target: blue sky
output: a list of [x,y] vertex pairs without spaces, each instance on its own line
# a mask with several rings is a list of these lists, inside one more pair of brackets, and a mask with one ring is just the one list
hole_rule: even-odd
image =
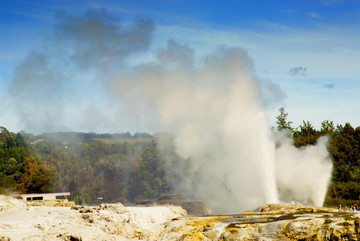
[[[114,19],[126,24],[140,15],[151,19],[156,25],[149,50],[141,55],[131,56],[134,62],[152,60],[153,51],[165,45],[169,39],[188,45],[200,59],[220,45],[239,47],[245,50],[253,61],[257,77],[264,81],[268,80],[278,84],[287,97],[278,102],[265,107],[271,124],[273,123],[280,107],[284,106],[289,113],[289,118],[296,128],[304,120],[309,120],[314,126],[319,127],[322,120],[333,120],[337,125],[349,122],[355,127],[360,125],[360,113],[357,108],[360,101],[360,2],[349,0],[306,0],[302,1],[282,0],[275,1],[257,0],[203,1],[169,0],[141,1],[137,0],[125,1],[72,1],[64,0],[36,1],[0,0],[0,98],[4,104],[0,110],[0,123],[15,132],[28,127],[22,125],[21,119],[11,111],[12,105],[8,101],[8,87],[13,78],[14,69],[32,52],[49,47],[46,43],[54,28],[56,11],[62,10],[73,15],[80,15],[92,8],[106,8]],[[145,127],[136,124],[131,126],[125,124],[116,130],[103,128],[94,131],[146,131]],[[94,90],[99,86],[89,84],[87,89],[92,101],[103,99],[101,91]],[[80,100],[89,101],[84,93],[75,103],[82,104]],[[88,129],[81,129],[78,124],[74,129],[80,131],[88,131]],[[67,112],[72,113],[77,111],[68,109]]]

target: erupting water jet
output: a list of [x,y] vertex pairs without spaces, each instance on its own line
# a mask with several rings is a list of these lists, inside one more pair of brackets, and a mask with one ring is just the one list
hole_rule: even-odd
[[[262,106],[260,87],[266,88],[266,81],[260,86],[251,62],[246,52],[238,48],[221,47],[213,53],[205,57],[205,63],[201,64],[194,58],[194,52],[190,47],[170,40],[166,48],[160,49],[155,55],[155,60],[150,63],[133,64],[130,69],[128,63],[129,57],[149,49],[154,27],[152,20],[140,18],[127,27],[114,23],[105,9],[88,11],[84,16],[73,16],[61,11],[57,16],[54,35],[51,39],[56,48],[47,48],[30,54],[16,70],[9,88],[11,94],[9,103],[13,103],[19,120],[24,122],[24,129],[37,132],[51,131],[68,127],[68,129],[102,127],[107,130],[110,126],[118,128],[126,108],[144,123],[148,124],[148,130],[153,132],[166,131],[176,134],[174,142],[177,152],[187,163],[176,163],[168,166],[167,176],[178,176],[180,181],[173,184],[180,192],[197,199],[206,200],[212,208],[223,213],[238,212],[247,209],[252,209],[267,203],[275,203],[281,201],[321,205],[329,182],[332,168],[326,148],[326,139],[320,139],[317,145],[301,149],[296,149],[288,136],[272,132]],[[112,103],[100,102],[95,98],[84,104],[81,100],[90,96],[84,89],[88,89],[88,85],[105,92],[95,94],[109,99]],[[277,100],[273,97],[279,94],[279,88],[274,88],[275,84],[271,83],[267,94],[273,95],[271,100]],[[104,110],[103,103],[110,107]]]
[[[192,53],[188,48],[171,41],[167,49],[161,50],[162,57],[158,65],[143,65],[119,81],[120,96],[124,96],[124,90],[132,89],[136,96],[131,100],[146,101],[158,113],[159,121],[164,128],[176,134],[175,144],[177,152],[185,159],[191,159],[191,170],[183,170],[178,166],[169,166],[168,175],[180,175],[181,183],[173,183],[179,190],[197,199],[206,200],[212,208],[221,213],[232,213],[255,208],[266,203],[275,203],[283,201],[292,201],[308,204],[322,205],[331,172],[331,166],[326,148],[326,140],[319,141],[318,145],[302,150],[296,149],[291,143],[291,137],[271,131],[268,121],[261,104],[259,86],[253,72],[251,61],[243,50],[232,48],[221,48],[207,58],[207,62],[200,69],[178,59],[192,60]],[[279,147],[275,148],[275,142],[279,143]],[[314,190],[314,185],[320,190]]]

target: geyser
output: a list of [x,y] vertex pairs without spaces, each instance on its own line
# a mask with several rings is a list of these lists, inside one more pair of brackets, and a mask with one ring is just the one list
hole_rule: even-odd
[[[10,94],[7,102],[15,104],[14,113],[27,131],[43,132],[68,129],[73,130],[94,131],[94,127],[109,131],[119,131],[122,122],[127,123],[123,115],[125,108],[142,123],[147,122],[150,132],[168,131],[175,134],[174,144],[177,152],[187,163],[168,160],[167,175],[178,180],[173,186],[192,197],[205,200],[216,212],[229,213],[255,208],[265,203],[273,203],[281,201],[321,205],[325,195],[332,168],[326,148],[326,139],[320,139],[317,145],[301,149],[294,148],[289,137],[281,133],[273,134],[262,106],[260,87],[270,100],[276,100],[285,96],[274,83],[263,81],[259,84],[246,52],[237,48],[222,47],[199,61],[195,59],[191,48],[173,41],[168,42],[167,47],[157,51],[152,63],[130,64],[129,58],[136,57],[150,47],[154,26],[152,20],[139,18],[131,25],[118,25],[105,9],[88,11],[84,16],[72,16],[60,11],[57,15],[54,34],[48,42],[48,47],[33,52],[19,65],[9,86]],[[101,98],[92,98],[87,102],[82,100],[90,98],[90,92]]]
[[[290,144],[290,137],[281,133],[275,134],[270,128],[260,100],[259,86],[254,74],[251,62],[246,53],[242,49],[222,47],[206,58],[206,62],[202,67],[194,66],[192,52],[189,47],[170,41],[167,48],[159,51],[157,62],[139,66],[126,76],[113,81],[122,97],[132,97],[126,101],[134,107],[146,105],[160,117],[157,123],[161,123],[164,128],[176,134],[175,144],[177,152],[185,159],[190,160],[190,176],[188,167],[184,172],[181,165],[171,164],[168,169],[168,176],[180,175],[181,183],[173,183],[179,190],[195,198],[206,200],[213,209],[220,213],[231,213],[254,208],[266,203],[276,203],[280,201],[299,202],[303,204],[322,205],[331,172],[331,166],[326,148],[326,141],[322,139],[317,145],[303,150],[298,150]],[[275,147],[276,140],[280,148]]]

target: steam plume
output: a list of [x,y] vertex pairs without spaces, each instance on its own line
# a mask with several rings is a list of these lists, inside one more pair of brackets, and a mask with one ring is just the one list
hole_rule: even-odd
[[[91,131],[91,129],[109,127],[108,131],[116,131],[119,125],[118,116],[123,114],[116,103],[110,104],[104,92],[103,86],[110,75],[126,70],[127,60],[134,55],[141,53],[147,50],[151,42],[154,25],[150,19],[138,17],[133,23],[119,25],[119,21],[111,16],[109,12],[104,9],[91,9],[82,16],[74,16],[62,11],[58,11],[55,18],[54,33],[44,42],[44,47],[30,53],[22,63],[15,69],[14,77],[9,86],[9,103],[22,124],[20,128],[37,133],[49,131],[82,129],[84,131]],[[102,95],[101,100],[97,97]],[[90,100],[90,103],[83,100]]]
[[[131,56],[148,50],[154,26],[150,19],[139,18],[131,25],[117,25],[107,10],[89,10],[84,16],[72,16],[60,11],[57,15],[55,29],[51,42],[42,49],[30,54],[16,70],[9,89],[19,117],[24,123],[24,129],[37,132],[52,131],[65,128],[72,129],[87,126],[88,128],[110,126],[117,130],[125,109],[130,110],[128,114],[139,118],[148,125],[150,131],[168,131],[175,134],[175,147],[178,154],[187,161],[183,164],[170,165],[167,171],[169,176],[178,175],[176,186],[180,192],[184,192],[193,197],[206,200],[212,208],[223,213],[237,212],[255,208],[262,204],[283,201],[294,201],[310,204],[322,205],[332,167],[327,161],[326,139],[320,139],[317,145],[301,150],[295,149],[286,135],[278,140],[270,130],[261,99],[267,103],[280,100],[287,97],[276,84],[264,81],[259,82],[255,75],[252,64],[246,52],[238,48],[220,47],[206,57],[206,62],[200,66],[195,64],[194,52],[190,47],[171,40],[167,43],[167,47],[159,50],[155,55],[155,61],[130,67],[127,62]],[[86,103],[81,100],[91,94],[100,95],[104,101],[91,97],[91,103]],[[275,143],[280,143],[280,147],[276,149]],[[72,120],[77,120],[75,126]],[[319,184],[318,188],[312,187]]]
[[[258,82],[254,76],[252,64],[245,51],[237,48],[221,47],[206,58],[207,62],[199,68],[194,67],[192,52],[188,47],[169,40],[167,48],[159,51],[157,63],[145,64],[137,67],[128,75],[113,81],[120,96],[128,98],[126,103],[136,103],[138,107],[145,100],[148,109],[156,110],[161,124],[176,134],[175,145],[178,152],[182,157],[191,161],[190,176],[188,180],[184,176],[176,186],[193,197],[206,200],[217,212],[226,213],[255,208],[265,203],[273,203],[281,201],[294,201],[312,205],[322,205],[331,172],[325,140],[321,139],[317,145],[301,151],[292,146],[289,136],[282,135],[280,148],[275,148],[276,141],[272,135],[262,107]],[[168,169],[172,176],[181,171],[181,167],[175,164],[176,170]]]
[[308,146],[302,149],[295,148],[291,139],[287,138],[285,133],[280,133],[278,137],[278,143],[280,143],[280,147],[276,149],[276,162],[277,182],[279,191],[280,199],[285,202],[296,201],[303,204],[310,205],[322,206],[327,189],[328,183],[330,179],[332,170],[332,165],[329,161],[329,154],[326,148],[327,142],[327,137],[321,137],[315,146]]

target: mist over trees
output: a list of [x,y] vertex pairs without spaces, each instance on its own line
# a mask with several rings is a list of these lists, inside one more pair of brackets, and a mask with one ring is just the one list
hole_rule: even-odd
[[293,136],[294,144],[297,148],[302,148],[308,145],[315,145],[320,136],[328,136],[329,138],[328,148],[330,153],[333,164],[333,170],[330,184],[325,201],[324,205],[328,206],[332,206],[341,204],[346,205],[351,205],[358,204],[360,197],[360,127],[353,128],[350,123],[334,125],[333,121],[325,120],[321,123],[321,129],[317,130],[309,121],[304,121],[299,127],[295,128],[291,127],[292,122],[287,119],[288,113],[286,113],[284,108],[280,108],[276,123],[277,124],[276,129],[278,131],[286,130]]
[[[77,133],[73,132],[47,133],[36,136],[25,132],[13,133],[1,126],[0,131],[0,193],[33,193],[70,191],[74,199],[87,203],[111,202],[118,201],[132,203],[138,201],[156,199],[163,194],[177,192],[175,185],[177,179],[181,178],[180,174],[166,175],[166,170],[171,166],[185,166],[192,160],[185,160],[177,155],[170,134],[157,134],[153,136],[146,133],[137,133],[132,136],[129,132],[117,134]],[[353,128],[350,123],[335,125],[332,121],[326,120],[321,123],[321,129],[317,130],[309,121],[305,121],[295,129],[292,122],[288,120],[288,114],[284,108],[279,108],[279,114],[276,118],[276,126],[272,129],[276,132],[285,131],[292,136],[296,148],[302,148],[308,145],[315,145],[320,136],[329,136],[328,148],[331,154],[333,165],[333,171],[331,181],[324,205],[331,206],[340,204],[347,205],[358,204],[360,197],[360,127]],[[166,136],[167,147],[166,156],[160,149],[157,141]],[[182,175],[192,175],[189,173],[182,173]]]
[[86,203],[95,203],[103,201],[110,202],[114,201],[131,202],[144,199],[153,199],[168,191],[169,187],[164,178],[164,162],[160,154],[154,137],[146,133],[137,133],[133,135],[129,133],[115,134],[77,133],[70,132],[54,133],[48,133],[37,136],[23,132],[16,134],[9,131],[2,127],[0,135],[0,192],[9,194],[14,192],[25,193],[59,192],[70,191],[73,197],[79,198]]

